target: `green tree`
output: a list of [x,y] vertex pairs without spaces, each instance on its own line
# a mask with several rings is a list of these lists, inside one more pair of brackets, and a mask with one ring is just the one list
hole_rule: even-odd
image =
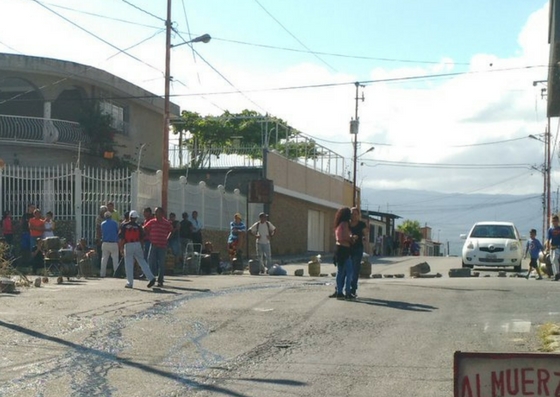
[[410,220],[406,219],[408,220],[404,220],[402,224],[397,227],[397,230],[401,232],[406,235],[410,236],[416,241],[420,241],[422,238],[422,234],[420,228],[420,224],[418,221],[414,220]]
[[115,131],[112,125],[113,119],[111,115],[102,112],[100,104],[98,101],[86,101],[82,106],[78,118],[79,124],[89,140],[87,144],[92,152],[102,156],[105,151],[114,151],[114,137]]
[[[231,113],[227,111],[218,117],[212,116],[204,117],[195,112],[183,111],[179,122],[173,123],[174,135],[188,131],[191,138],[184,140],[180,139],[180,145],[188,145],[190,152],[190,168],[202,168],[211,154],[218,155],[222,153],[228,154],[237,153],[236,141],[239,140],[244,150],[242,154],[255,158],[262,158],[262,148],[268,141],[268,147],[273,148],[285,153],[287,148],[288,158],[320,156],[320,152],[314,141],[293,142],[289,140],[300,133],[296,130],[291,128],[282,119],[267,115],[262,115],[256,111],[244,110],[240,113]],[[209,152],[210,148],[221,152]],[[255,149],[247,153],[247,148]]]

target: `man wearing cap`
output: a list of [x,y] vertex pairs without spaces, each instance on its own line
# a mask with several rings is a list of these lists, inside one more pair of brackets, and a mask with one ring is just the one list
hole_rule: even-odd
[[144,231],[142,227],[136,223],[138,216],[138,211],[132,210],[129,215],[130,220],[121,224],[119,232],[119,246],[120,250],[124,255],[126,276],[128,282],[125,286],[125,288],[133,288],[134,274],[134,260],[136,260],[140,266],[144,274],[149,281],[147,287],[150,288],[154,285],[156,280],[145,259],[143,254],[142,243],[144,236]]
[[239,249],[238,248],[242,246],[243,241],[243,237],[246,231],[246,226],[242,221],[242,217],[240,213],[236,213],[234,216],[234,220],[230,223],[230,233],[228,237],[228,248],[229,258],[231,262],[236,257],[237,257]]
[[166,254],[167,252],[168,242],[173,230],[171,222],[163,216],[165,211],[160,207],[156,207],[155,212],[155,217],[145,224],[144,228],[149,235],[151,246],[149,256],[149,261],[152,272],[158,276],[158,287],[163,287],[164,279]]
[[263,211],[259,215],[259,220],[250,227],[249,232],[256,237],[256,249],[257,257],[261,264],[261,270],[266,269],[266,272],[272,266],[271,251],[270,241],[276,230],[275,226],[267,220],[267,216]]
[[118,266],[119,258],[118,235],[119,231],[119,227],[116,221],[112,219],[112,214],[110,211],[106,211],[104,215],[105,220],[101,224],[101,235],[102,243],[101,247],[102,255],[100,270],[100,278],[105,278],[106,274],[107,263],[110,257],[112,258],[114,273],[115,273]]

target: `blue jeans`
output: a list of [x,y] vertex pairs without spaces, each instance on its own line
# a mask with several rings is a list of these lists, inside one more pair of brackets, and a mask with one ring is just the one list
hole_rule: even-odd
[[150,241],[146,240],[144,243],[143,250],[144,257],[146,260],[147,262],[149,259],[149,253],[151,245]]
[[363,249],[360,249],[359,252],[352,252],[351,258],[352,262],[352,272],[351,291],[354,295],[356,293],[358,286],[358,280],[361,269],[361,262],[363,258]]
[[152,244],[150,249],[149,260],[150,268],[155,277],[157,274],[157,283],[164,283],[165,263],[167,251],[167,247],[163,248],[157,247]]
[[173,238],[168,241],[168,247],[171,248],[172,252],[175,257],[180,257],[181,255],[181,244],[179,238]]
[[343,287],[344,291],[347,295],[351,293],[352,272],[353,268],[350,256],[343,264],[338,263],[337,277],[336,275],[337,290],[337,294],[343,294]]

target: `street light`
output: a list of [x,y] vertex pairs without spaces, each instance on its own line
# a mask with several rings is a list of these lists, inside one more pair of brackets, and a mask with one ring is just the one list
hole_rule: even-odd
[[207,34],[197,37],[189,41],[184,42],[174,46],[171,45],[171,32],[172,28],[171,15],[171,0],[168,0],[167,5],[166,32],[166,48],[165,71],[164,113],[163,128],[162,162],[162,186],[161,205],[167,212],[168,196],[169,168],[169,122],[170,118],[169,114],[170,102],[170,82],[171,78],[170,73],[170,52],[171,48],[186,44],[200,42],[206,43],[210,41],[211,36]]

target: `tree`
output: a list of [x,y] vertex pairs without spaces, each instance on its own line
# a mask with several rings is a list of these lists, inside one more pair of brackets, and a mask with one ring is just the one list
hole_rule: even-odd
[[86,143],[90,148],[93,153],[103,156],[104,152],[114,150],[114,137],[115,131],[112,125],[113,119],[111,115],[102,112],[100,104],[98,101],[87,101],[82,105],[78,119],[80,126],[89,139],[89,142]]
[[420,228],[420,223],[414,220],[410,220],[406,219],[408,220],[404,220],[402,224],[397,227],[397,230],[408,236],[412,237],[415,241],[420,241],[422,238],[422,234]]
[[[288,154],[288,158],[307,157],[316,157],[321,154],[314,141],[308,140],[301,142],[293,142],[289,140],[300,133],[296,130],[291,128],[282,119],[267,115],[262,115],[256,111],[244,110],[236,114],[226,111],[220,117],[211,116],[204,117],[195,112],[183,111],[179,122],[173,123],[173,134],[180,134],[179,144],[188,146],[191,154],[189,167],[194,168],[202,168],[210,155],[231,154],[240,152],[235,141],[239,140],[244,150],[241,154],[254,158],[262,158],[262,148],[267,146]],[[183,141],[182,133],[188,131],[191,137]],[[247,152],[247,148],[254,148],[255,150]],[[214,149],[213,153],[208,149]]]

